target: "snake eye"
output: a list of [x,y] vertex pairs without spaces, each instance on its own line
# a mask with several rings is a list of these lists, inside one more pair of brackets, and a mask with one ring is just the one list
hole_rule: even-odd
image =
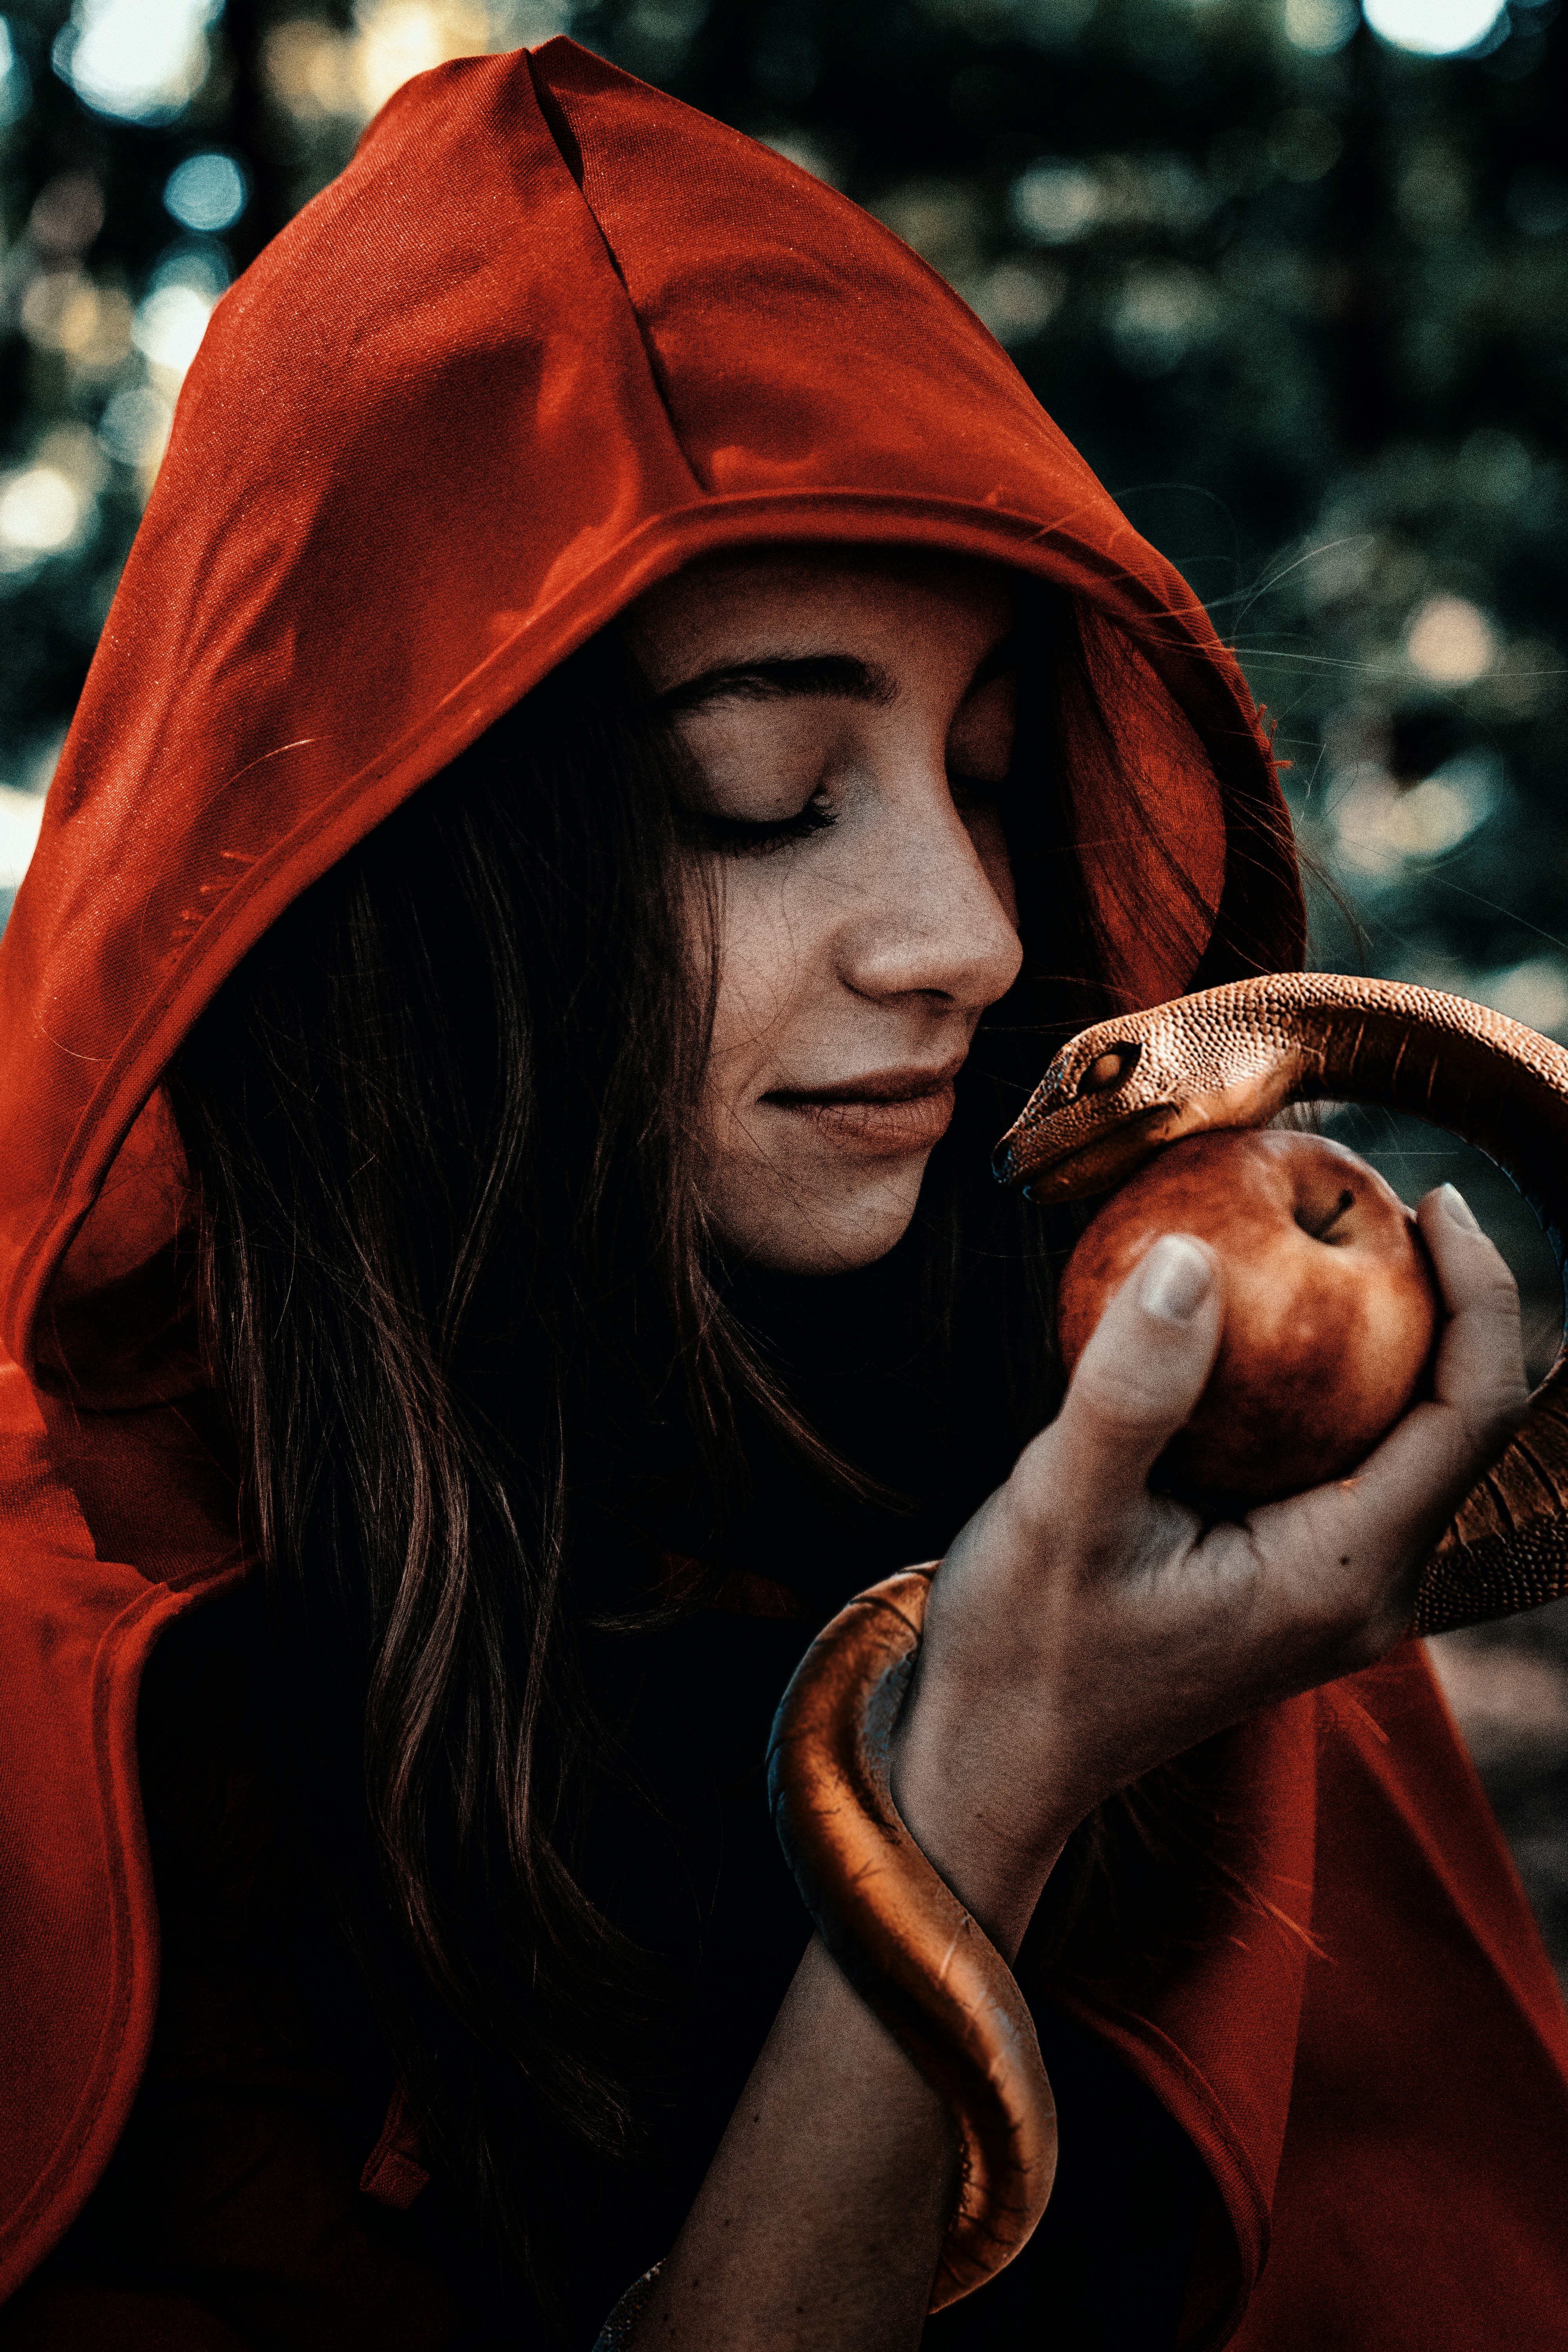
[[1139,1058],[1140,1047],[1135,1042],[1113,1045],[1096,1057],[1082,1075],[1077,1092],[1079,1099],[1106,1092],[1117,1086],[1129,1075]]

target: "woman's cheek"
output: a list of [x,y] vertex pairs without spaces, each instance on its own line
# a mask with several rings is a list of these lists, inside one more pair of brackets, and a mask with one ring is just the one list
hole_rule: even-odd
[[765,874],[766,859],[727,860],[721,877],[718,930],[718,984],[708,1089],[732,1114],[771,1084],[781,1083],[776,1066],[787,1045],[790,1008],[798,974],[798,953],[784,893]]

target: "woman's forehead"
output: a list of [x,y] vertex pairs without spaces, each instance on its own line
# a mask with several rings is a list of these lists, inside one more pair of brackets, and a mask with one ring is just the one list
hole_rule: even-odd
[[1016,575],[1003,564],[927,548],[894,550],[845,546],[760,548],[711,557],[685,568],[644,593],[626,612],[623,626],[639,656],[661,667],[717,635],[735,639],[737,650],[757,649],[782,627],[792,633],[905,624],[918,616],[967,622],[982,635],[1000,635],[1011,626],[1016,601]]

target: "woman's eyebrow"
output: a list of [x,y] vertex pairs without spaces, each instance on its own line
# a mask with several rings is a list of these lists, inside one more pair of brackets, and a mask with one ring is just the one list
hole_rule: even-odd
[[[897,681],[883,668],[846,654],[762,656],[710,668],[658,697],[661,709],[684,712],[717,699],[773,700],[793,698],[837,698],[884,706],[897,698]],[[977,667],[966,693],[971,694],[1017,667],[1021,640],[1014,632],[991,649]]]
[[668,711],[685,711],[719,698],[765,700],[794,698],[837,698],[886,706],[897,698],[897,682],[879,667],[847,655],[828,654],[801,656],[766,656],[713,667],[658,696],[658,707]]

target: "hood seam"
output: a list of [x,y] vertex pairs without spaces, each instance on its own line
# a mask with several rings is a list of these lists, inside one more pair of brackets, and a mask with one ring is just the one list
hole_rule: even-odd
[[713,488],[698,474],[679,434],[666,375],[632,293],[623,265],[585,189],[586,170],[580,144],[558,97],[536,68],[537,51],[522,52],[541,118],[563,165],[576,186],[584,208],[623,295],[642,351],[650,383],[668,429],[670,440],[698,493],[710,497]]

